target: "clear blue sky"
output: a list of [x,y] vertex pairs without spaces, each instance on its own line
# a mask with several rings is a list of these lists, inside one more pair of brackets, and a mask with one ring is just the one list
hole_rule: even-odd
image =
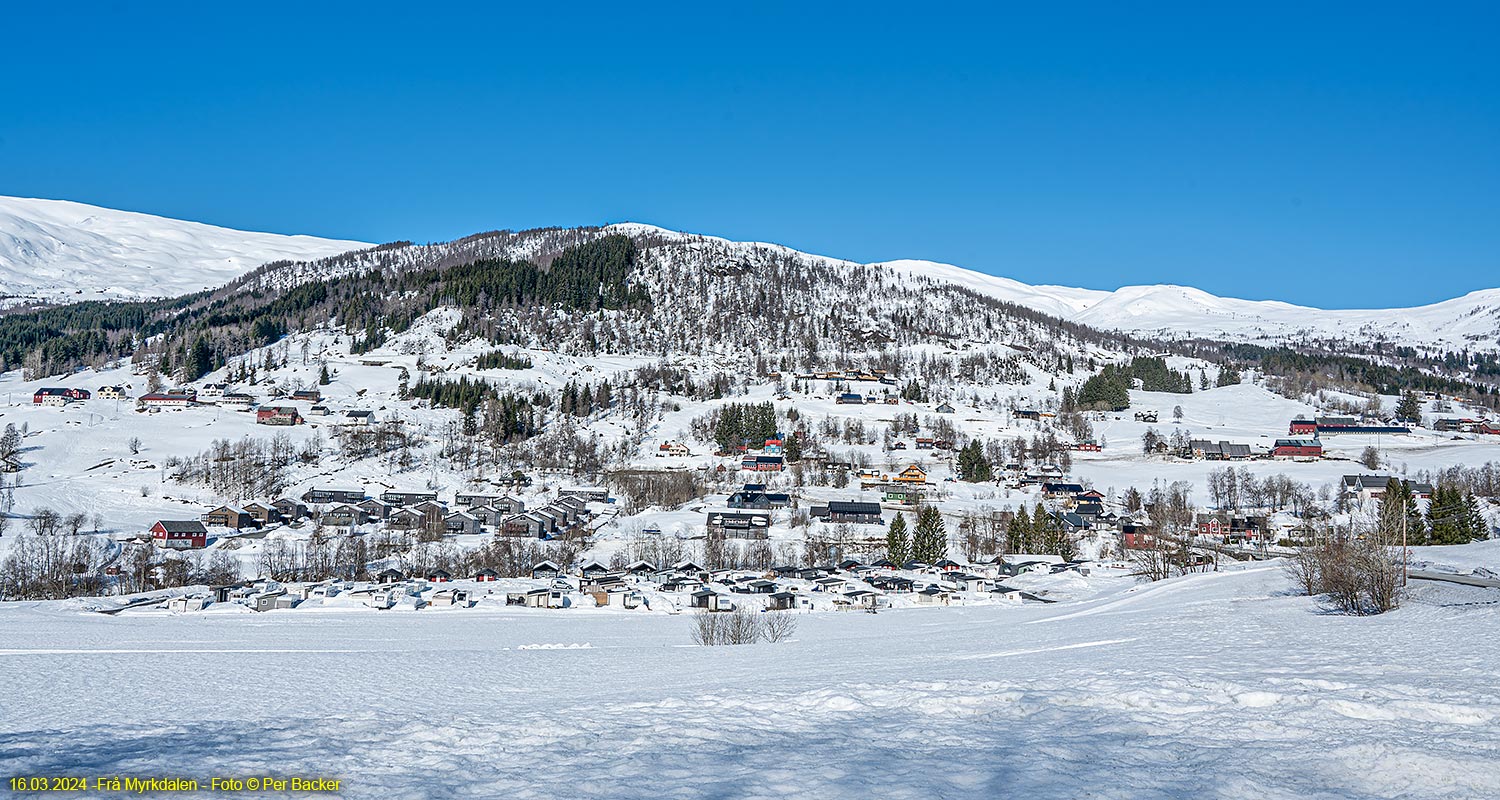
[[62,198],[237,227],[371,240],[443,240],[481,230],[633,220],[867,261],[908,257],[941,260],[1022,280],[1104,288],[1159,281],[1195,285],[1216,293],[1337,307],[1408,305],[1500,284],[1500,16],[1495,4],[1253,3],[1235,11],[1159,3],[1139,14],[1123,3],[1018,5],[701,3],[674,8],[624,4],[382,5],[378,4],[30,3],[6,9],[0,69],[0,194]]

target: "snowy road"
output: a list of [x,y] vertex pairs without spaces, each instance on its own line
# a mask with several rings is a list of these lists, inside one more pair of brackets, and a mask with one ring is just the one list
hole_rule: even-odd
[[302,612],[96,615],[17,603],[0,607],[0,766],[6,774],[306,774],[343,778],[347,797],[941,798],[983,796],[1045,798],[1472,798],[1500,796],[1500,680],[1496,679],[1498,619],[1491,609],[1451,603],[1448,593],[1486,590],[1428,586],[1398,613],[1359,620],[1319,613],[1306,598],[1291,597],[1277,566],[1258,566],[1137,588],[1118,581],[1093,600],[1049,606],[948,608],[804,617],[793,642],[730,648],[688,647],[688,616],[577,611]]

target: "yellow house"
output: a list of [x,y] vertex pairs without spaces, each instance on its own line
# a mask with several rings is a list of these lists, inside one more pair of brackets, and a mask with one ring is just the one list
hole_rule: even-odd
[[895,477],[896,482],[922,484],[927,482],[927,473],[919,466],[915,464],[911,464]]

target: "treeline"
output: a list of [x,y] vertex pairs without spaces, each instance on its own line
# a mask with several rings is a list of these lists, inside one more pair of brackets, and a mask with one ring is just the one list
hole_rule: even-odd
[[728,403],[693,421],[692,426],[696,436],[715,442],[721,452],[729,452],[749,443],[759,444],[776,437],[778,432],[777,414],[773,402],[759,403]]
[[533,361],[527,356],[520,354],[513,354],[497,350],[479,356],[476,362],[476,369],[496,369],[517,370],[528,369],[533,366]]
[[1120,411],[1129,407],[1129,391],[1134,385],[1134,380],[1139,380],[1143,391],[1190,394],[1193,390],[1193,381],[1190,372],[1171,370],[1163,357],[1139,356],[1126,365],[1107,364],[1095,375],[1086,380],[1076,395],[1077,407],[1082,410]]
[[625,235],[612,235],[564,250],[545,268],[529,262],[503,259],[481,259],[445,269],[421,270],[403,273],[395,284],[399,291],[424,291],[433,299],[463,306],[557,306],[582,310],[616,309],[650,302],[644,290],[629,284],[629,274],[636,260],[635,243]]
[[460,409],[463,414],[463,436],[474,437],[482,428],[494,438],[506,443],[531,437],[540,430],[543,412],[550,406],[550,399],[543,393],[539,392],[529,397],[508,391],[503,392],[483,379],[471,379],[465,376],[457,380],[420,379],[408,389],[410,397],[429,400],[432,405]]
[[482,308],[521,306],[591,311],[650,305],[649,295],[628,281],[638,253],[630,237],[614,235],[562,249],[545,267],[526,261],[480,259],[401,272],[378,269],[306,282],[286,289],[232,287],[168,300],[129,302],[92,302],[0,315],[0,367],[24,366],[30,379],[65,373],[131,356],[153,359],[162,374],[189,382],[249,351],[274,342],[295,331],[311,329],[332,319],[354,334],[351,352],[364,352],[386,341],[389,331],[401,332],[430,310],[449,303]]
[[1006,527],[1006,549],[1011,553],[1056,555],[1070,561],[1077,555],[1075,543],[1058,521],[1041,503],[1037,503],[1030,515],[1023,503]]
[[[1289,382],[1296,391],[1311,393],[1325,386],[1358,389],[1382,394],[1397,395],[1409,390],[1440,393],[1478,399],[1492,406],[1500,395],[1500,389],[1469,381],[1435,375],[1412,365],[1395,366],[1346,355],[1297,351],[1287,347],[1269,347],[1247,344],[1224,344],[1219,348],[1223,354],[1240,362],[1254,366],[1266,374],[1279,377]],[[1454,368],[1462,368],[1455,356]],[[1485,364],[1481,356],[1480,367]]]
[[603,381],[596,387],[585,384],[575,384],[571,382],[565,384],[559,399],[559,409],[563,414],[581,417],[586,417],[597,411],[608,410],[613,404],[613,391],[608,381]]

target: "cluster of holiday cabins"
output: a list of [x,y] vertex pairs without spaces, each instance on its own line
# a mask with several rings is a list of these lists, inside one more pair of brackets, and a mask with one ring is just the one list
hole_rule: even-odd
[[148,531],[158,546],[174,549],[205,548],[210,527],[240,531],[312,518],[325,526],[354,529],[364,525],[377,525],[391,532],[434,532],[446,535],[478,535],[488,533],[509,537],[544,539],[559,538],[580,530],[594,517],[587,505],[608,502],[608,490],[593,488],[564,489],[549,503],[529,510],[521,499],[503,494],[456,493],[451,506],[432,491],[385,491],[378,497],[369,497],[363,489],[311,488],[298,499],[285,498],[265,503],[253,502],[242,506],[222,505],[203,513],[198,520],[159,520]]
[[[833,500],[811,507],[808,514],[812,519],[829,524],[881,525],[885,522],[882,503],[903,507],[914,507],[921,502],[922,488],[928,485],[927,474],[919,465],[913,464],[894,476],[867,471],[860,475],[862,489],[884,492],[881,501],[859,500]],[[772,521],[772,511],[789,507],[791,501],[790,494],[770,491],[764,484],[745,484],[743,488],[729,495],[725,507],[705,510],[705,533],[710,536],[737,539],[768,539]]]
[[633,608],[649,604],[656,592],[678,596],[687,608],[711,612],[731,611],[749,602],[771,611],[831,607],[837,610],[863,610],[889,606],[890,595],[908,595],[917,604],[947,604],[961,592],[1003,595],[1017,600],[1038,599],[998,583],[1005,577],[1038,570],[1087,569],[1076,564],[1061,565],[1035,561],[1008,562],[999,558],[979,564],[965,564],[946,559],[931,565],[915,562],[898,565],[883,559],[869,564],[850,559],[835,565],[808,566],[784,565],[765,570],[709,570],[687,559],[663,568],[642,559],[615,569],[590,560],[567,570],[548,560],[532,567],[531,578],[549,581],[551,585],[508,594],[509,604],[551,608],[571,607],[573,594],[591,595],[595,606]]
[[[790,494],[771,491],[763,484],[745,484],[743,488],[731,494],[726,501],[727,508],[705,510],[705,533],[713,537],[762,540],[769,538],[773,511],[786,508],[791,504]],[[835,500],[810,508],[810,517],[828,523],[879,524],[884,522],[881,505],[877,502]]]
[[[212,406],[233,411],[255,411],[257,423],[272,426],[293,426],[306,423],[309,417],[330,417],[343,424],[354,425],[370,425],[376,421],[375,411],[363,409],[349,409],[339,414],[325,404],[320,391],[315,389],[301,389],[293,391],[283,399],[290,402],[310,404],[305,415],[297,405],[281,404],[258,404],[255,397],[247,393],[232,391],[225,383],[209,383],[200,389],[180,388],[146,394],[137,398],[137,406],[141,411],[152,412],[181,410],[199,406]],[[98,395],[102,398],[127,399],[123,387],[102,387]]]
[[[970,565],[947,559],[931,565],[915,562],[897,565],[883,559],[866,565],[854,559],[822,566],[776,566],[769,570],[710,570],[688,559],[663,567],[642,559],[613,569],[590,559],[568,568],[544,560],[530,568],[529,577],[543,585],[515,588],[496,594],[450,584],[459,577],[440,567],[412,575],[392,567],[374,573],[372,582],[335,580],[301,584],[255,581],[214,588],[210,594],[169,600],[167,608],[177,611],[201,610],[212,602],[243,604],[256,612],[295,608],[308,602],[346,596],[360,599],[371,608],[454,606],[469,609],[490,596],[510,606],[549,609],[584,607],[650,609],[654,600],[666,600],[671,608],[723,613],[744,606],[776,611],[802,609],[867,610],[890,606],[892,597],[907,596],[917,605],[946,605],[965,594],[1024,600],[1041,599],[1003,585],[1004,578],[1034,571],[1088,570],[1086,562],[1062,563],[998,559]],[[480,568],[467,578],[480,584],[501,579],[496,569]]]

